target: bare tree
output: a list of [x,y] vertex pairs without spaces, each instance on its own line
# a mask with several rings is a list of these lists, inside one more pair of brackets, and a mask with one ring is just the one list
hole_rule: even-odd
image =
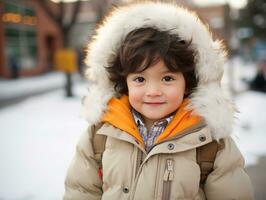
[[[60,31],[63,38],[63,43],[64,47],[67,47],[68,45],[69,34],[71,29],[76,22],[77,20],[77,16],[81,8],[82,2],[81,0],[78,0],[72,3],[73,5],[72,13],[66,12],[66,7],[68,3],[61,1],[59,3],[55,4],[57,7],[55,13],[55,9],[52,9],[50,2],[50,0],[36,0],[36,1],[42,8],[50,18],[53,22],[54,21]],[[71,15],[70,20],[66,21],[66,15]]]
[[[67,3],[60,1],[59,3],[55,4],[56,6],[56,10],[51,7],[51,3],[50,0],[36,0],[36,1],[42,8],[50,18],[53,22],[54,21],[57,26],[59,31],[60,31],[63,41],[63,47],[68,47],[69,45],[69,38],[70,32],[73,26],[76,22],[77,20],[77,16],[81,8],[82,2],[81,0],[77,0],[76,2],[73,2],[72,12],[70,14],[66,9]],[[66,95],[67,97],[71,97],[73,96],[72,87],[72,78],[71,73],[66,72]],[[67,17],[66,19],[66,15],[68,15]],[[69,19],[69,15],[71,15],[70,17]],[[70,20],[65,20],[68,19]]]

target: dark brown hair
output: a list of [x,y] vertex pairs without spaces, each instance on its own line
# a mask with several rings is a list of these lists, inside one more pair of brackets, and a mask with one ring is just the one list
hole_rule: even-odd
[[106,68],[110,75],[110,80],[115,84],[115,90],[121,94],[127,94],[128,90],[126,80],[128,74],[143,71],[152,65],[157,63],[161,58],[169,70],[173,72],[182,72],[184,76],[186,84],[186,91],[185,96],[188,96],[197,85],[198,80],[197,80],[195,72],[195,53],[191,47],[191,41],[187,42],[181,39],[176,35],[169,34],[169,31],[159,31],[153,28],[140,28],[130,32],[124,40],[119,51],[114,59],[109,63],[109,67]]

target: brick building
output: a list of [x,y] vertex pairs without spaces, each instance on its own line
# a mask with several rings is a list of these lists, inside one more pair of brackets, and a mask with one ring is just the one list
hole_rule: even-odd
[[53,66],[52,62],[55,49],[62,46],[62,40],[59,31],[53,22],[47,17],[45,13],[34,1],[26,0],[2,0],[0,3],[0,56],[0,77],[9,78],[19,76],[25,76],[39,74],[51,70]]
[[229,41],[231,37],[232,25],[230,17],[230,9],[229,5],[225,4],[227,5],[217,5],[205,7],[196,7],[194,8],[196,11],[200,16],[203,21],[208,23],[211,30],[213,30],[214,36],[216,38],[222,39],[224,40],[226,45],[228,46],[229,45]]

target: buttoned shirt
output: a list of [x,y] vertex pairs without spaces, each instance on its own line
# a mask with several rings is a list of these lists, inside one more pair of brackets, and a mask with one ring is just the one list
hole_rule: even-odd
[[169,123],[173,118],[174,114],[172,114],[168,116],[167,117],[157,121],[153,124],[149,131],[148,130],[143,121],[141,115],[137,111],[133,109],[132,112],[134,119],[135,122],[137,126],[138,130],[142,137],[145,144],[145,148],[146,152],[149,152],[152,148],[153,147],[155,142],[158,137],[164,130]]

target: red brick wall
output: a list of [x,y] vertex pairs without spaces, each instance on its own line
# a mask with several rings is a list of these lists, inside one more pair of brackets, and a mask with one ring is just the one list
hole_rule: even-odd
[[[230,30],[228,28],[228,23],[227,18],[229,14],[229,11],[226,5],[222,5],[220,6],[213,6],[196,8],[196,10],[200,16],[203,20],[203,21],[207,22],[210,26],[211,31],[214,33],[214,37],[216,38],[228,40],[229,35],[228,35]],[[215,19],[220,18],[222,19],[224,24],[223,27],[215,28],[211,26],[211,20]]]
[[54,50],[58,48],[62,47],[62,38],[58,29],[56,25],[42,9],[34,0],[30,1],[29,2],[29,3],[34,9],[38,20],[36,29],[37,33],[37,50],[38,48],[37,57],[37,64],[36,68],[29,70],[23,72],[22,75],[28,75],[37,74],[51,70],[51,66],[49,66],[49,63],[54,62],[49,60],[48,61],[49,50],[47,46],[46,39],[47,37],[51,37],[54,38],[54,44],[53,46]]
[[[36,32],[37,58],[37,62],[35,67],[30,69],[21,69],[19,76],[29,76],[39,74],[51,70],[53,70],[53,66],[51,66],[52,61],[52,56],[49,57],[51,58],[49,61],[48,56],[50,51],[47,46],[47,37],[53,38],[54,42],[52,46],[54,50],[58,48],[62,47],[62,38],[58,29],[55,23],[51,20],[37,3],[33,0],[25,0],[24,3],[30,6],[32,6],[36,14],[37,19]],[[2,77],[9,78],[10,76],[9,68],[7,65],[5,56],[4,51],[5,44],[4,26],[0,18],[0,76]],[[0,3],[0,10],[3,14],[3,4]],[[51,3],[51,7],[55,9],[54,3]]]

